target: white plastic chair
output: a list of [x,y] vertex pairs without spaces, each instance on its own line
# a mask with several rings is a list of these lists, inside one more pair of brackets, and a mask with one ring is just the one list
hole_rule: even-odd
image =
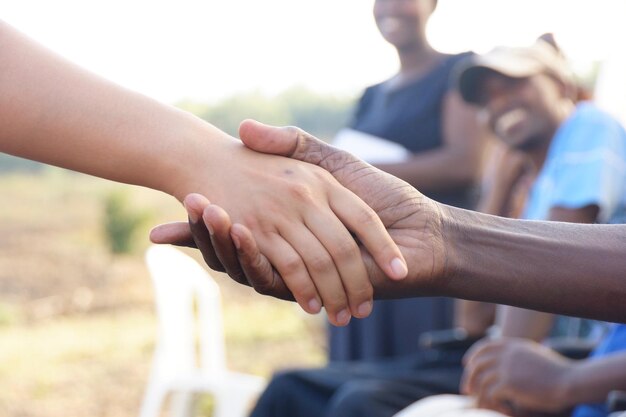
[[159,417],[166,395],[173,394],[170,404],[170,417],[190,416],[194,393],[206,392],[214,395],[214,417],[245,417],[251,399],[260,393],[265,384],[264,378],[230,371],[226,367],[219,288],[209,273],[193,259],[171,246],[151,246],[146,253],[146,261],[153,281],[158,319],[158,336],[151,373],[140,413],[141,417]]

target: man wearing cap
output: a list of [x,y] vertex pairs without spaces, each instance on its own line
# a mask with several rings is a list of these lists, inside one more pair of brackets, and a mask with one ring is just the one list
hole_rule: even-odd
[[[618,122],[589,102],[575,103],[576,92],[572,76],[563,58],[553,45],[539,39],[532,47],[518,48],[499,47],[484,55],[472,57],[458,69],[458,86],[464,101],[479,106],[488,125],[499,139],[509,148],[500,172],[494,174],[486,198],[493,214],[502,215],[524,170],[535,176],[523,213],[525,219],[586,223],[626,223],[626,132]],[[601,417],[609,414],[603,404],[610,390],[626,388],[626,325],[614,325],[588,360],[572,362],[538,343],[522,339],[508,338],[480,342],[467,354],[462,389],[475,400],[440,398],[417,403],[401,413],[397,417],[437,416],[441,412],[456,409],[459,415],[466,415],[475,407],[491,409],[510,415],[521,415],[528,412],[562,414],[572,410],[573,417]],[[505,317],[520,316],[527,321],[546,318],[543,314],[506,307]],[[473,409],[472,415],[480,413]]]

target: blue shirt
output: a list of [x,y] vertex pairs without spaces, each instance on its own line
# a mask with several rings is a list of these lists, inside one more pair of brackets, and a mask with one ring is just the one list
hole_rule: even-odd
[[[547,220],[551,207],[560,207],[574,209],[596,204],[599,208],[598,220],[603,223],[626,223],[626,132],[619,122],[590,103],[580,103],[574,112],[558,129],[551,143],[546,160],[532,188],[525,208],[524,217],[531,220]],[[612,325],[610,332],[592,353],[590,360],[626,349],[626,325]],[[578,406],[573,413],[573,417],[606,417],[608,413],[604,403]]]
[[[622,325],[614,324],[610,332],[591,355],[590,360],[592,360],[614,353],[621,351],[626,350],[626,325]],[[576,407],[571,417],[606,417],[608,414],[608,410],[603,402],[598,404],[587,404]]]
[[524,214],[525,218],[531,220],[547,220],[551,207],[559,207],[576,209],[596,204],[599,208],[598,220],[602,223],[626,223],[626,131],[615,119],[592,104],[588,103],[580,103],[574,112],[558,129],[549,148],[546,160],[531,190]]

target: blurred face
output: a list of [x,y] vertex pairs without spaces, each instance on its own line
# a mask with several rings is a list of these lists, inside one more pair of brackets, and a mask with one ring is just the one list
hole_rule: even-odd
[[409,48],[415,44],[425,42],[425,27],[428,19],[434,10],[435,4],[435,0],[376,0],[374,6],[374,16],[378,27],[381,33],[386,40],[398,49],[404,49]]
[[493,72],[486,72],[478,81],[481,93],[479,102],[489,126],[496,135],[510,147],[524,151],[529,151],[547,144],[551,139],[559,124],[558,113],[559,104],[563,98],[560,83],[550,76],[542,74],[520,79],[512,78]]

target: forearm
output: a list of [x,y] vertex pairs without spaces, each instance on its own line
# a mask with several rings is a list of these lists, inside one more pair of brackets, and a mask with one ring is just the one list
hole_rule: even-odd
[[509,213],[511,212],[512,185],[510,186],[493,186],[486,190],[483,190],[481,198],[477,206],[477,212],[499,216],[509,217]]
[[530,310],[507,306],[501,306],[499,312],[499,324],[501,331],[501,336],[506,337],[514,337],[530,339],[535,341],[540,342],[548,336],[554,324],[554,315]]
[[183,180],[184,172],[195,160],[194,156],[202,153],[209,158],[218,141],[228,141],[227,135],[188,114],[127,90],[100,78],[64,60],[20,34],[8,25],[0,22],[0,125],[0,151],[117,181],[155,188],[173,194],[175,189],[180,200],[189,190],[180,187]]
[[584,225],[550,222],[536,222],[513,220],[443,206],[444,214],[443,226],[447,257],[446,273],[439,289],[445,295],[468,299],[501,303],[543,311],[617,321],[626,321],[626,304],[622,302],[626,296],[626,226]]
[[618,353],[606,357],[576,362],[565,376],[564,387],[564,403],[570,406],[588,403],[602,403],[606,400],[609,393],[614,390],[626,390],[626,353]]
[[455,302],[455,326],[465,329],[470,336],[483,336],[493,324],[495,315],[496,305],[489,303],[479,302],[457,299]]

